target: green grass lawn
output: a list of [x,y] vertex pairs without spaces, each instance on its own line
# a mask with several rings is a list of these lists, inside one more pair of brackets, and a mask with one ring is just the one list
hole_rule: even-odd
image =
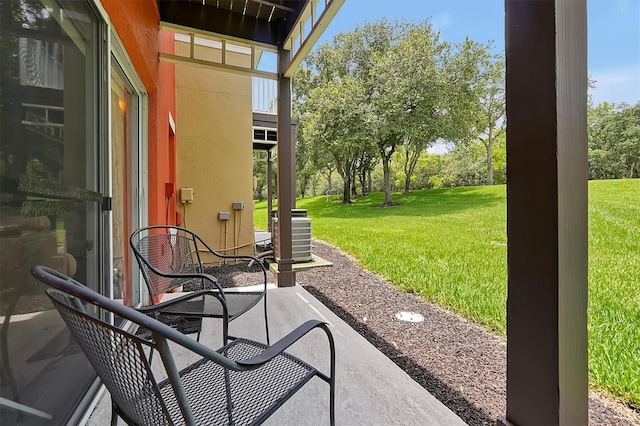
[[[394,194],[394,201],[403,204],[386,208],[376,207],[383,202],[383,195],[379,193],[360,198],[352,205],[341,205],[339,200],[322,196],[297,200],[297,207],[307,209],[312,222],[314,237],[330,242],[356,257],[364,267],[386,277],[402,289],[420,294],[423,298],[455,311],[497,333],[505,334],[507,269],[506,256],[506,201],[505,186],[490,186],[415,191],[407,195]],[[592,384],[640,407],[640,180],[615,180],[589,182],[589,371]],[[254,220],[257,227],[266,227],[266,201],[256,204]]]

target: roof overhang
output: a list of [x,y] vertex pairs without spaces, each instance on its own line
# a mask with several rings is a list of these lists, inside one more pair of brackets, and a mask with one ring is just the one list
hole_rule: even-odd
[[[331,21],[345,0],[159,0],[158,5],[162,29],[196,34],[250,45],[257,52],[255,57],[259,57],[259,51],[277,52],[279,47],[290,52],[289,64],[282,64],[280,68],[284,70],[284,75],[288,77],[292,75]],[[160,54],[163,60],[179,61],[179,57]],[[255,63],[248,72],[258,71]],[[184,58],[190,63],[195,58]]]

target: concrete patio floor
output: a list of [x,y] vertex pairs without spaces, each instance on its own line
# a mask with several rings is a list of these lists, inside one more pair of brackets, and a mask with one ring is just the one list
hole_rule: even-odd
[[[319,319],[329,323],[336,343],[336,425],[464,425],[464,422],[355,331],[300,286],[288,288],[269,288],[268,293],[268,306],[271,337],[273,343],[307,319]],[[264,424],[273,425],[328,425],[328,385],[319,379],[313,379],[288,401]],[[323,331],[314,330],[288,350],[323,371],[328,371],[328,343]],[[263,310],[261,304],[230,324],[230,334],[264,342]],[[111,418],[109,394],[105,392],[86,424],[93,426],[108,425]],[[217,348],[221,346],[220,323],[215,320],[204,320],[201,343]],[[176,353],[179,368],[195,360],[191,354]]]

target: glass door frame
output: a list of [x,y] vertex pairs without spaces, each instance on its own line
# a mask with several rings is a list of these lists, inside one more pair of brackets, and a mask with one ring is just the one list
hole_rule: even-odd
[[[127,172],[131,175],[130,184],[131,198],[128,203],[131,209],[130,216],[134,228],[146,226],[148,219],[148,187],[147,183],[148,169],[148,96],[146,89],[114,28],[112,26],[109,31],[110,39],[110,47],[108,83],[109,89],[108,102],[109,106],[107,150],[108,166],[105,172],[105,179],[107,179],[108,197],[113,197],[112,169],[113,165],[113,138],[111,124],[112,120],[111,113],[111,86],[112,82],[111,67],[112,61],[118,67],[138,98],[138,108],[132,111],[132,120],[136,130],[133,142],[136,146],[132,145],[126,155],[131,155],[130,168]],[[138,307],[147,296],[146,286],[143,285],[142,277],[136,261],[130,263],[132,269],[130,274],[132,281],[131,285],[136,286],[136,292],[139,297]],[[114,299],[113,278],[113,212],[110,210],[108,231],[110,284],[108,296]]]
[[[137,174],[133,180],[132,196],[136,202],[131,203],[132,208],[131,217],[138,221],[139,226],[145,226],[148,221],[148,196],[147,191],[148,151],[147,147],[148,135],[148,94],[112,24],[106,11],[99,0],[87,0],[101,20],[101,36],[106,43],[102,43],[106,50],[106,54],[101,56],[101,63],[95,64],[104,70],[104,80],[99,88],[104,100],[99,107],[107,111],[101,111],[97,119],[101,129],[99,137],[99,152],[103,159],[99,178],[103,195],[109,201],[113,195],[111,174],[112,170],[111,109],[111,61],[115,59],[139,97],[139,107],[136,116],[138,127],[138,141],[137,158],[132,158]],[[100,275],[103,279],[102,290],[104,295],[113,298],[113,225],[112,210],[102,207],[102,220],[99,233],[101,238],[102,264]],[[90,416],[107,389],[97,377],[88,390],[83,400],[79,402],[75,412],[69,420],[69,424],[86,424]],[[141,300],[146,297],[137,264],[133,264],[132,276],[138,278]],[[113,323],[113,318],[108,319]]]
[[[99,0],[86,0],[86,4],[93,10],[98,20],[98,43],[96,44],[98,61],[94,64],[98,77],[96,91],[99,95],[96,100],[97,106],[92,117],[86,117],[94,123],[93,128],[98,130],[94,137],[96,144],[93,148],[93,155],[98,165],[98,169],[93,177],[97,183],[97,190],[105,198],[110,190],[106,171],[110,171],[110,160],[107,148],[110,144],[109,116],[110,64],[111,40],[110,35],[112,28],[108,14]],[[94,248],[101,251],[94,261],[96,265],[88,265],[88,269],[94,268],[93,275],[102,278],[99,287],[101,292],[106,295],[111,294],[111,284],[113,277],[111,257],[111,253],[109,249],[111,212],[107,210],[104,201],[98,205],[97,214],[93,219],[88,218],[89,222],[96,221],[98,241],[94,243]],[[105,388],[100,379],[96,376],[68,420],[66,424],[86,424],[93,410],[104,393]]]

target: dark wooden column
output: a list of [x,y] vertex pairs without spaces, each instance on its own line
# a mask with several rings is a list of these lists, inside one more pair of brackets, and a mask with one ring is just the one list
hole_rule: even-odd
[[295,147],[292,140],[291,133],[291,78],[285,77],[284,72],[290,60],[290,52],[280,47],[278,51],[278,105],[277,118],[278,150],[277,158],[278,174],[278,183],[277,187],[278,197],[278,226],[277,247],[275,247],[276,259],[278,266],[278,271],[276,275],[276,282],[278,286],[295,286],[295,274],[293,270],[291,212],[295,195],[295,170],[293,166],[295,159]]
[[508,275],[507,332],[507,418],[499,420],[498,424],[533,425],[586,425],[588,388],[587,371],[587,146],[586,124],[587,64],[586,0],[506,0],[507,195]]
[[272,153],[271,149],[267,149],[267,211],[268,231],[271,232],[273,231],[272,226],[272,221],[271,212],[273,208],[273,172]]

